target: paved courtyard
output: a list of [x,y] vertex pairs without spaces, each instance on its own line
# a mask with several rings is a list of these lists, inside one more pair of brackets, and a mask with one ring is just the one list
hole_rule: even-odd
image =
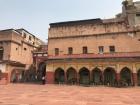
[[19,84],[11,84],[7,85],[0,85],[0,105],[140,105],[140,89],[139,87],[129,88],[120,88],[100,87],[86,87],[76,86],[56,85],[37,85]]

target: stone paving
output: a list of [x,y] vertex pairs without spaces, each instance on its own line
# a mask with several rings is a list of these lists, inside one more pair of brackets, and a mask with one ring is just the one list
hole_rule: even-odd
[[120,88],[102,87],[87,87],[77,86],[57,85],[40,85],[20,84],[9,84],[7,85],[0,85],[0,105],[140,105],[140,87],[126,88]]

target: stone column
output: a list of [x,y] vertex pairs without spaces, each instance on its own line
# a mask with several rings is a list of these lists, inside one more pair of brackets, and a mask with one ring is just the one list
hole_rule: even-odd
[[133,82],[134,86],[137,86],[138,84],[137,77],[137,73],[133,73]]
[[120,66],[121,65],[117,64],[117,68],[115,69],[117,69],[116,73],[116,77],[117,85],[120,86],[120,79],[121,81],[120,72]]
[[67,74],[64,70],[64,74],[65,84],[67,84]]
[[116,73],[116,79],[118,83],[120,80],[120,73]]
[[120,73],[116,73],[116,83],[117,81],[116,85],[119,86],[120,86]]
[[54,72],[48,71],[46,73],[46,80],[47,84],[54,84],[54,80],[55,76],[54,78]]
[[89,71],[90,75],[89,73],[90,78],[89,76],[89,81],[91,84],[92,79],[93,81],[92,71]]
[[105,72],[101,71],[101,77],[102,85],[104,85],[104,73]]
[[138,81],[136,80],[138,80],[136,67],[134,63],[133,65],[133,69],[132,78],[134,86],[137,86],[138,85]]
[[79,81],[80,78],[79,73],[77,71],[77,82],[78,86],[79,84],[80,79]]

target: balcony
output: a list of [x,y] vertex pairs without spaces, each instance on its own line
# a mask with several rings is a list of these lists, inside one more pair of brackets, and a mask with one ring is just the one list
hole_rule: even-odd
[[131,52],[127,53],[112,53],[98,54],[75,54],[69,55],[65,54],[67,55],[62,55],[56,56],[48,55],[48,59],[53,59],[51,60],[56,59],[98,59],[113,58],[140,58],[140,52]]

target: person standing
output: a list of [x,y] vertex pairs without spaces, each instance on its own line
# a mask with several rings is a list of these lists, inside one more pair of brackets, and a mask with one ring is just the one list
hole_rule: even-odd
[[42,79],[42,83],[44,86],[46,81],[45,80],[45,76],[43,76]]

